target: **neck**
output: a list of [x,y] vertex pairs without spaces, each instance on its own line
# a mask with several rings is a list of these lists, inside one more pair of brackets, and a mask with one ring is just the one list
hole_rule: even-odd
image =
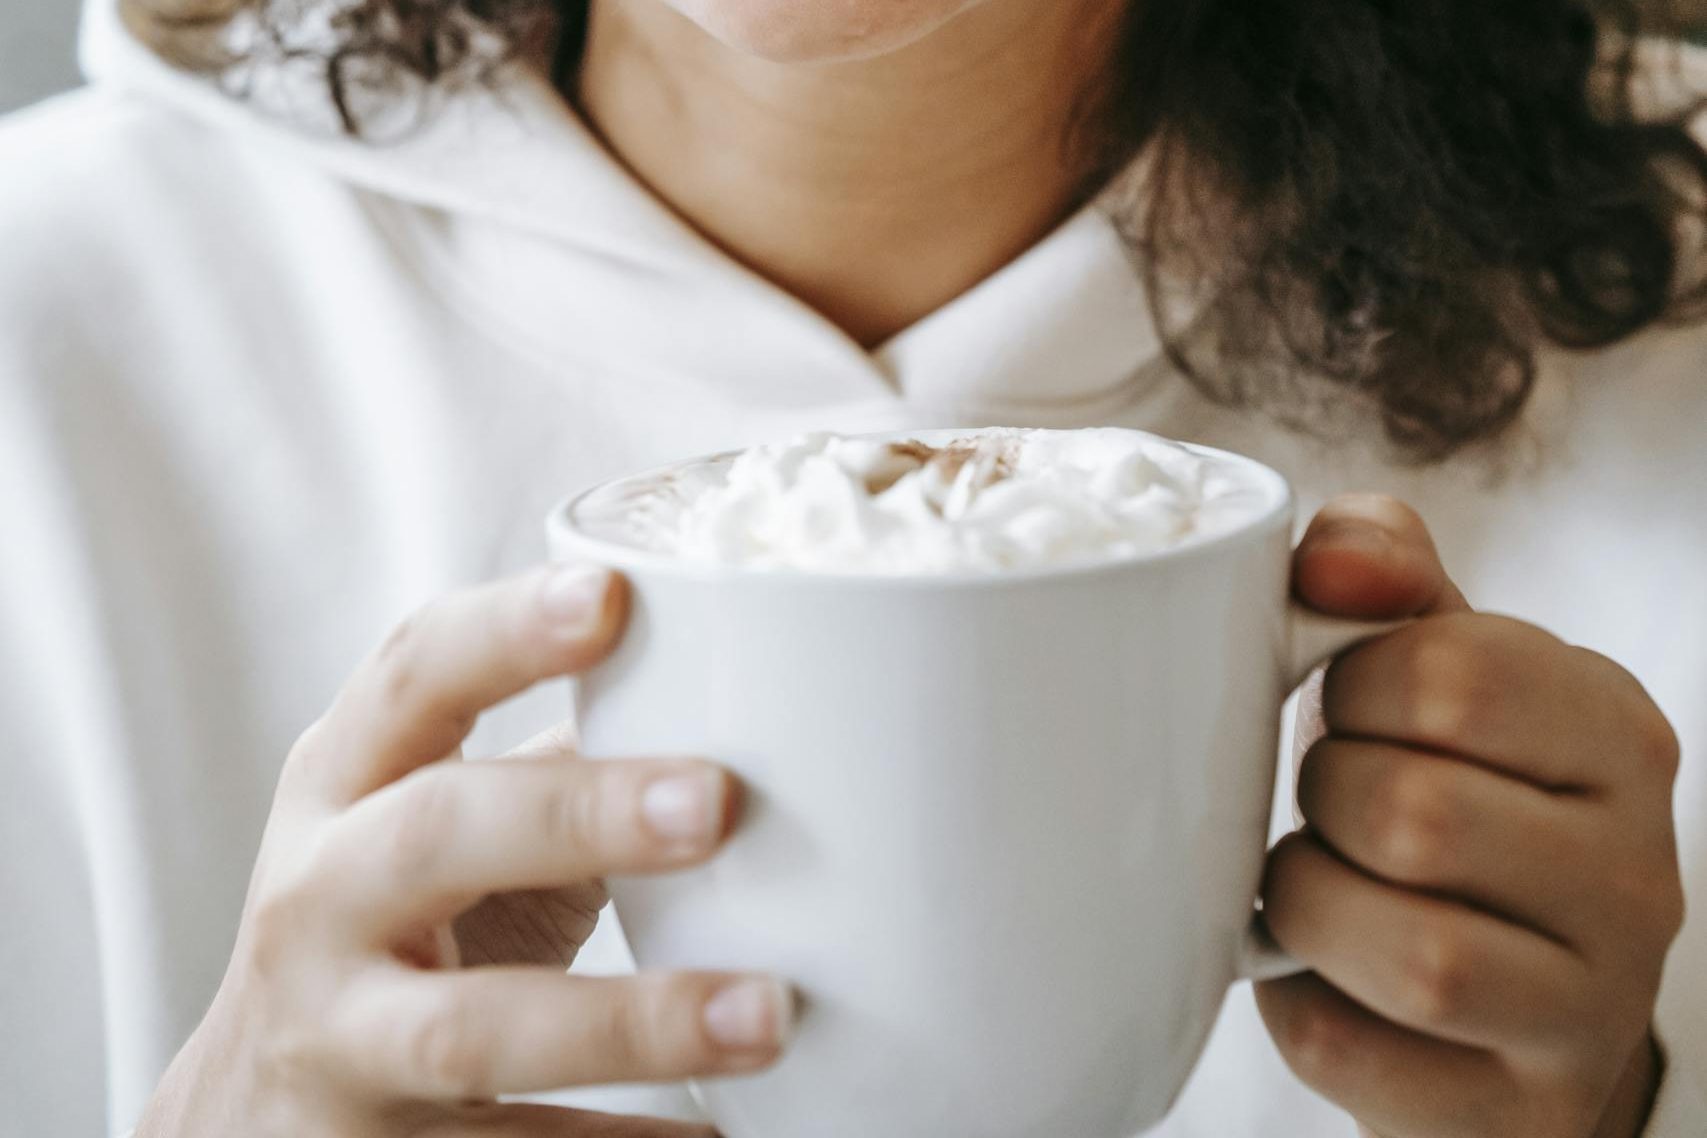
[[1069,144],[1115,51],[1114,21],[1129,0],[985,0],[910,46],[878,57],[833,63],[779,64],[736,52],[657,0],[592,0],[578,94],[581,110],[612,151],[658,196],[728,254],[810,305],[868,348],[879,344],[988,277],[1043,237],[1086,199],[1091,166]]

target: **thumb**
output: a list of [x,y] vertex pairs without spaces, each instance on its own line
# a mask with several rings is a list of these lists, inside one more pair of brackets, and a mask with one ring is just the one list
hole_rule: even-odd
[[1292,577],[1294,595],[1309,607],[1327,614],[1364,619],[1393,619],[1435,613],[1467,611],[1471,608],[1447,575],[1425,523],[1413,509],[1389,496],[1373,494],[1342,495],[1329,503],[1312,519],[1294,555]]

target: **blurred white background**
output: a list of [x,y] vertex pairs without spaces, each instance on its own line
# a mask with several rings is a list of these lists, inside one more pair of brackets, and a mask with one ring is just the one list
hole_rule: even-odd
[[75,29],[80,7],[79,0],[0,0],[0,113],[77,84],[78,78],[74,56]]

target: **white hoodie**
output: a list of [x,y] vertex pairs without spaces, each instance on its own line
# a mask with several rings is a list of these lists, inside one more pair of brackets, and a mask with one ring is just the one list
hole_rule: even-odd
[[[502,96],[460,95],[406,142],[364,147],[314,128],[301,92],[281,86],[266,115],[168,67],[123,33],[106,0],[92,0],[83,53],[95,86],[0,122],[0,786],[0,1096],[0,1118],[18,1134],[87,1135],[126,1128],[216,990],[280,761],[369,644],[426,597],[539,560],[541,516],[565,490],[658,461],[815,428],[1124,424],[1242,449],[1287,471],[1309,510],[1341,489],[1388,490],[1423,510],[1454,576],[1475,604],[1521,616],[1620,660],[1648,685],[1686,742],[1677,809],[1694,916],[1673,955],[1658,1019],[1671,1062],[1651,1138],[1702,1138],[1707,1121],[1707,330],[1664,331],[1595,357],[1549,357],[1543,384],[1494,481],[1486,454],[1420,472],[1391,469],[1363,447],[1314,445],[1202,400],[1162,363],[1127,249],[1093,206],[978,288],[871,353],[701,240],[625,175],[543,83],[513,75]],[[1169,1138],[1314,1138],[1352,1134],[1351,1122],[1287,1074],[1242,987],[1232,994],[1208,1056],[1161,1135]],[[548,689],[488,717],[470,752],[498,750],[562,714],[562,691]],[[679,1092],[644,1091],[611,1100],[666,1114],[691,1109]],[[585,954],[593,966],[621,965],[622,947],[608,929]]]

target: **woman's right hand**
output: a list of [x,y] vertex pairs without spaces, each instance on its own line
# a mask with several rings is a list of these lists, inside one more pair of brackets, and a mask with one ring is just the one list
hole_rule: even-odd
[[609,652],[627,613],[621,580],[588,566],[544,571],[446,597],[407,622],[362,666],[286,761],[256,866],[230,966],[208,1014],[170,1068],[137,1130],[138,1138],[206,1138],[210,1135],[473,1138],[698,1138],[704,1129],[497,1101],[500,1096],[623,1081],[658,1081],[753,1071],[779,1056],[793,1009],[787,987],[762,975],[680,974],[588,979],[548,967],[461,967],[451,922],[489,895],[590,885],[606,873],[660,872],[698,864],[720,847],[732,824],[737,788],[726,771],[695,761],[588,762],[568,755],[461,762],[460,747],[481,711],[544,679],[583,670]]

